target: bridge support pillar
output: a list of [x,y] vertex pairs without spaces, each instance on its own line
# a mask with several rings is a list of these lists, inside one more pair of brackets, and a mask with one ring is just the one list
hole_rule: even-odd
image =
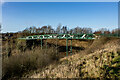
[[68,56],[68,39],[66,39],[66,56]]
[[47,38],[46,40],[46,50],[47,48]]
[[41,40],[41,50],[42,48],[42,38]]
[[71,40],[71,56],[72,54],[72,38]]
[[56,54],[58,54],[58,51],[57,48],[58,50],[57,45],[58,45],[57,42],[58,41],[56,37]]

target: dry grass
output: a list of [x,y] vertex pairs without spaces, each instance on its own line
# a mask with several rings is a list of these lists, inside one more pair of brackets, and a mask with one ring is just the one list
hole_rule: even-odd
[[12,77],[20,77],[24,74],[23,73],[27,72],[31,70],[41,69],[45,66],[51,63],[55,60],[59,58],[58,57],[54,51],[54,48],[50,48],[46,50],[46,49],[41,50],[38,48],[37,48],[32,51],[27,51],[24,53],[18,54],[10,57],[3,60],[3,79],[9,78]]
[[[56,65],[51,65],[46,67],[45,70],[42,71],[38,73],[34,74],[28,78],[47,78],[45,77],[50,78],[83,78],[81,79],[89,78],[87,79],[92,78],[90,79],[94,78],[97,78],[101,80],[104,79],[108,78],[112,79],[116,77],[116,78],[120,78],[120,73],[119,75],[120,69],[119,71],[120,67],[120,57],[117,56],[120,56],[120,51],[119,46],[120,44],[118,44],[114,47],[115,46],[110,47],[114,49],[111,52],[109,45],[108,47],[103,47],[106,46],[107,44],[114,45],[110,43],[112,42],[116,44],[116,40],[118,42],[117,38],[100,38],[102,39],[98,40],[99,42],[95,41],[93,44],[95,45],[95,43],[99,44],[100,46],[104,46],[101,48],[99,48],[100,50],[96,50],[98,49],[98,48],[95,49],[96,51],[94,53],[88,54],[82,54],[82,56],[80,52],[80,54],[76,54],[68,57],[65,57],[59,60],[58,65],[54,64]],[[101,40],[103,42],[100,42]]]
[[116,39],[118,38],[110,37],[102,37],[99,39],[95,39],[91,45],[90,47],[86,48],[85,52],[83,53],[89,54],[95,52],[97,50],[99,50],[103,48],[105,44],[106,43],[112,40]]
[[[15,53],[11,52],[12,55],[11,56],[7,58],[5,56],[5,59],[3,61],[3,79],[9,78],[12,77],[19,77],[23,76],[23,74],[28,72],[32,70],[42,69],[44,67],[52,63],[52,62],[57,60],[58,58],[59,60],[59,56],[60,55],[56,54],[56,50],[55,49],[57,48],[52,48],[54,47],[50,48],[41,50],[40,46],[36,46],[39,48],[34,48],[37,47],[32,44],[28,45],[25,41],[16,41],[16,43],[12,44],[11,42],[10,45],[14,45],[16,46],[15,49],[14,48],[10,46],[11,50],[14,51],[12,50],[16,50],[16,53],[18,54],[13,54]],[[110,41],[111,39],[115,39],[113,38],[103,37],[99,39],[94,41],[93,43],[91,42],[90,41],[91,45],[91,46],[87,48],[86,47],[85,54],[81,52],[81,54],[79,55],[84,56],[85,56],[85,55],[95,51],[102,48],[102,46],[104,46],[106,42]],[[36,43],[38,44],[37,41]],[[31,43],[30,41],[29,43]],[[43,47],[45,47],[44,45]]]

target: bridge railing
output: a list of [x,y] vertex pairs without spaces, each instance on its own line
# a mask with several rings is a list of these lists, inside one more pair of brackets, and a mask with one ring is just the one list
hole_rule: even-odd
[[57,39],[55,38],[60,39],[94,39],[94,35],[92,34],[49,34],[45,35],[37,35],[29,36],[22,38],[18,38],[21,39]]

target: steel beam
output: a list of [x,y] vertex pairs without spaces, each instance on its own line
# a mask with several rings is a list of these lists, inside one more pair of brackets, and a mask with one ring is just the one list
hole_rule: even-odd
[[47,48],[47,39],[46,41],[46,50]]
[[37,35],[29,36],[22,38],[18,38],[21,39],[31,40],[38,39],[57,39],[55,38],[60,39],[67,39],[65,38],[72,39],[95,39],[93,34],[47,34],[49,35],[45,34],[47,35]]
[[68,35],[66,33],[66,56],[68,56]]
[[71,56],[72,54],[72,38],[71,40]]
[[66,39],[66,56],[68,56],[68,39]]
[[42,46],[43,42],[42,44],[42,38],[41,41],[41,48],[42,50]]

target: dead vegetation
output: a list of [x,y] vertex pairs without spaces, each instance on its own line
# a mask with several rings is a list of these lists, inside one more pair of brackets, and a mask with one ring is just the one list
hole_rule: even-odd
[[[98,50],[100,50],[104,48],[107,43],[110,45],[108,45],[108,48],[109,46],[112,46],[116,44],[115,42],[117,41],[117,43],[120,43],[119,41],[116,40],[120,40],[114,37],[101,37],[102,38],[96,39],[94,41],[89,47],[87,47],[87,49],[84,51],[86,54],[89,54],[94,52]],[[113,44],[110,43],[114,42]],[[114,43],[115,43],[115,44]]]
[[40,48],[36,48],[32,51],[28,51],[20,53],[22,54],[17,54],[12,56],[8,58],[5,58],[3,61],[3,79],[9,78],[12,77],[21,77],[24,73],[32,70],[41,69],[47,65],[58,59],[59,59],[57,55],[54,51],[54,48],[51,48],[47,49],[47,52],[46,49],[40,50]]
[[[66,42],[64,41],[66,40],[59,40],[57,44],[57,48],[56,47],[56,42],[53,40],[47,40],[48,45],[47,50],[44,42],[43,44],[43,48],[41,51],[40,42],[39,40],[33,41],[23,41],[15,39],[8,41],[8,43],[5,43],[5,41],[3,47],[2,45],[3,53],[3,79],[5,79],[15,77],[21,78],[22,77],[41,78],[68,78],[111,78],[111,74],[112,76],[112,78],[119,77],[119,71],[116,71],[116,69],[119,69],[119,57],[116,56],[120,56],[119,50],[120,44],[120,39],[109,37],[102,37],[104,38],[97,39],[93,41],[89,41],[83,40],[81,41],[77,40],[73,40],[73,47],[81,47],[77,49],[79,50],[77,51],[81,51],[76,54],[74,54],[71,56],[65,57],[65,54],[63,59],[62,57],[61,59],[60,53],[59,51],[63,50],[64,47]],[[82,46],[85,49],[81,49]],[[58,52],[55,50],[58,49]],[[69,44],[70,46],[70,41]]]
[[[33,78],[64,78],[98,78],[102,79],[111,78],[113,79],[120,78],[120,63],[119,58],[120,54],[119,50],[120,52],[120,39],[114,38],[105,38],[98,40],[98,44],[96,40],[95,42],[92,43],[94,44],[89,47],[93,47],[96,43],[96,45],[99,44],[99,47],[103,47],[101,48],[96,49],[95,47],[94,52],[90,52],[89,54],[85,54],[80,52],[79,54],[71,55],[73,56],[65,57],[60,59],[58,64],[56,66],[52,64],[48,66],[47,65],[43,71],[39,71],[39,73],[35,74],[34,74],[31,76],[28,77]],[[101,42],[101,46],[100,44]]]

